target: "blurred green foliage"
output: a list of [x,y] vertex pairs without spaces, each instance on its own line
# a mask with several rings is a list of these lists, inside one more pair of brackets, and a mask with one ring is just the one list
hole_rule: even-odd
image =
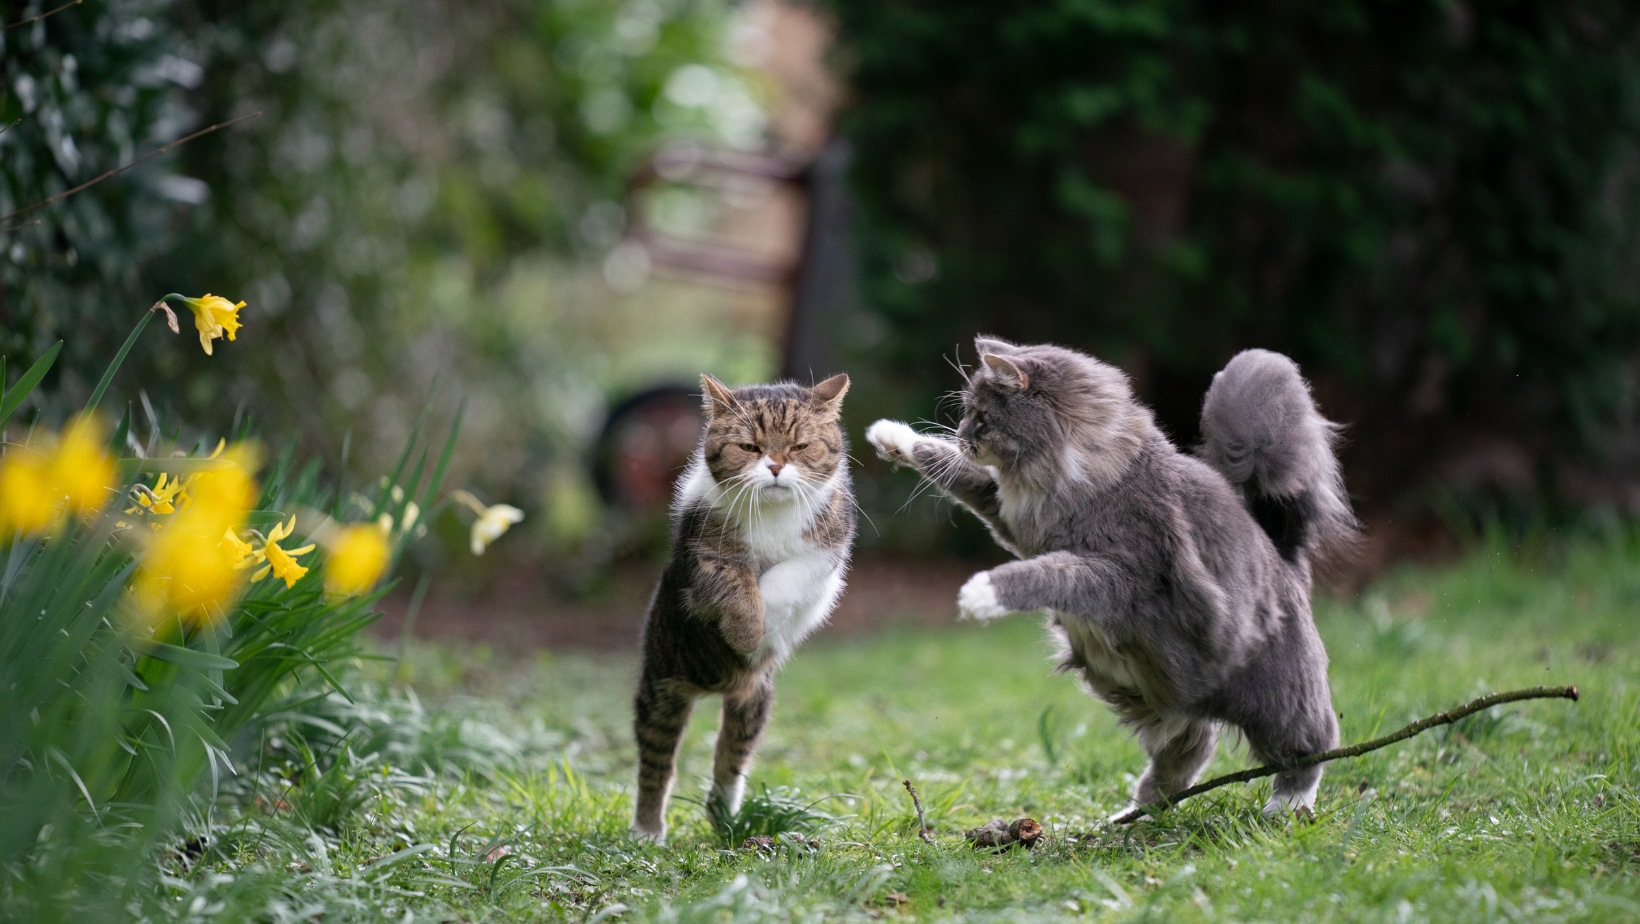
[[[78,332],[45,391],[63,402],[48,418],[82,401],[103,356],[146,304],[132,292],[209,292],[247,301],[238,343],[220,345],[214,369],[181,337],[132,358],[128,387],[109,398],[208,430],[251,414],[268,431],[298,433],[305,449],[364,471],[381,471],[398,452],[432,383],[470,400],[454,468],[486,498],[577,511],[593,503],[580,456],[611,398],[651,382],[655,367],[612,355],[623,336],[647,343],[688,327],[698,302],[610,285],[605,268],[624,233],[627,173],[663,138],[752,148],[763,143],[759,88],[726,54],[731,5],[725,0],[484,0],[141,3],[89,0],[6,35],[7,117],[24,120],[0,139],[0,172],[13,208],[67,188],[195,129],[261,112],[38,213],[44,225],[0,236],[8,355],[31,355],[67,329]],[[579,516],[530,519],[578,537],[592,527]],[[9,22],[43,11],[33,1],[0,3]],[[688,380],[702,368],[691,354],[669,360]]]
[[[110,919],[143,903],[157,884],[156,857],[167,845],[185,854],[200,845],[175,844],[177,827],[190,815],[210,815],[224,777],[237,774],[233,743],[242,751],[291,712],[333,692],[345,699],[332,671],[362,655],[358,637],[380,614],[373,609],[388,586],[350,595],[325,589],[325,565],[313,558],[291,580],[252,578],[211,620],[144,611],[131,589],[143,568],[161,568],[145,550],[157,530],[187,529],[170,518],[135,517],[139,460],[176,470],[208,454],[209,441],[190,445],[163,438],[157,425],[145,448],[136,440],[115,494],[84,520],[68,515],[35,535],[8,525],[0,539],[0,917],[10,920]],[[392,471],[369,499],[324,476],[318,460],[299,465],[292,444],[271,465],[248,520],[274,539],[273,526],[301,514],[317,533],[320,524],[386,516],[400,524],[415,520],[407,511],[419,495],[419,508],[437,514],[439,488],[457,435],[453,428],[437,456],[418,425]],[[39,452],[43,434],[30,432],[37,445],[7,444],[1,459]],[[397,532],[394,559],[420,534],[412,525]],[[121,447],[132,422],[128,413],[112,442]]]
[[1329,414],[1350,424],[1350,484],[1378,511],[1427,499],[1435,479],[1454,489],[1590,502],[1612,493],[1580,465],[1618,474],[1640,461],[1636,426],[1640,307],[1635,273],[1640,207],[1640,9],[1614,0],[1193,3],[1189,0],[1043,0],[1022,4],[832,0],[852,95],[842,123],[857,149],[856,183],[866,213],[866,288],[889,333],[860,355],[885,367],[909,414],[934,415],[934,398],[957,380],[938,358],[982,330],[1019,339],[1064,341],[1125,365],[1181,443],[1193,442],[1200,399],[1214,371],[1237,350],[1255,345],[1289,352],[1307,369]]
[[[166,6],[154,0],[90,0],[44,19],[0,31],[0,197],[0,215],[8,215],[60,193],[179,137],[195,119],[181,95],[181,86],[199,81],[199,66],[185,57],[189,50],[157,17]],[[56,339],[69,342],[57,371],[83,399],[144,306],[127,304],[145,263],[172,243],[173,212],[179,197],[193,196],[198,189],[176,180],[160,160],[56,204],[0,221],[0,300],[0,353],[15,359],[38,356]],[[7,24],[21,23],[61,4],[0,2],[0,15]]]

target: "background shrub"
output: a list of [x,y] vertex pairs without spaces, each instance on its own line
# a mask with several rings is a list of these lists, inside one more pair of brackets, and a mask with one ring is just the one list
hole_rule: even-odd
[[1314,379],[1327,412],[1350,424],[1349,483],[1381,515],[1426,506],[1438,488],[1471,503],[1590,504],[1621,496],[1613,480],[1640,459],[1634,426],[1640,302],[1635,283],[1640,114],[1640,14],[1622,2],[1262,2],[1225,5],[1173,0],[1007,3],[832,0],[853,95],[843,123],[857,150],[856,184],[865,208],[868,297],[888,332],[859,352],[882,366],[910,412],[932,417],[934,399],[955,380],[938,358],[978,331],[1079,345],[1127,367],[1177,440],[1193,443],[1200,400],[1212,374],[1238,349],[1259,346],[1290,352]]

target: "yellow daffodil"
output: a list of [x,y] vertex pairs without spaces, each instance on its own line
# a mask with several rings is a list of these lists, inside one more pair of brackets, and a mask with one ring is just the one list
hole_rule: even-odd
[[[221,457],[233,464],[199,473],[189,479],[187,490],[191,509],[245,511],[254,508],[259,493],[251,475],[260,465],[260,450],[253,444],[240,443],[232,447]],[[221,535],[218,529],[213,535]]]
[[[223,617],[243,586],[244,572],[235,565],[247,555],[248,543],[229,543],[243,527],[246,514],[256,503],[258,492],[250,473],[256,469],[258,454],[255,447],[242,444],[230,448],[225,456],[232,464],[193,475],[187,482],[187,503],[177,505],[168,525],[147,544],[133,588],[134,597],[143,615],[152,620],[168,612],[197,623],[211,623]],[[161,485],[176,499],[174,480]]]
[[236,566],[247,557],[254,555],[255,549],[251,544],[240,539],[231,527],[225,530],[221,543],[228,549],[233,561]]
[[470,547],[473,555],[482,555],[489,545],[503,534],[513,525],[523,520],[525,514],[517,508],[506,504],[484,505],[472,494],[463,490],[452,492],[452,497],[462,502],[472,509],[476,515],[470,534]]
[[276,525],[269,534],[259,554],[261,559],[266,561],[266,565],[252,576],[251,582],[256,583],[266,578],[270,573],[286,582],[287,588],[291,587],[307,573],[308,569],[296,563],[294,556],[309,553],[316,547],[312,544],[291,550],[284,550],[277,543],[290,536],[295,527],[295,519],[293,515],[287,523]]
[[195,622],[208,623],[220,618],[226,607],[237,595],[243,575],[234,568],[233,552],[205,529],[204,524],[189,516],[159,533],[145,553],[141,569],[134,583],[134,592],[139,605],[151,616],[167,610]]
[[116,468],[105,449],[106,437],[98,421],[93,418],[80,418],[71,423],[60,438],[50,463],[54,498],[66,498],[68,508],[84,518],[93,515],[107,503],[116,482]]
[[48,530],[55,521],[58,513],[52,491],[50,473],[46,458],[28,449],[13,449],[0,463],[0,535],[0,539],[9,539],[16,531],[30,536]]
[[180,299],[193,311],[202,347],[207,355],[213,355],[212,341],[225,336],[231,341],[236,339],[236,331],[241,325],[238,319],[238,310],[246,306],[244,300],[235,305],[224,298],[207,293],[204,297]]
[[118,475],[114,464],[104,449],[103,429],[94,418],[75,419],[57,438],[43,437],[41,446],[13,449],[0,464],[0,532],[34,535],[50,530],[65,509],[85,518],[99,511],[112,495]]
[[474,524],[471,531],[470,542],[472,553],[476,555],[482,555],[488,545],[508,530],[510,526],[522,521],[524,514],[518,508],[503,504],[496,504],[487,508]]
[[[177,508],[177,503],[184,485],[180,478],[171,479],[166,473],[161,473],[157,482],[152,488],[138,486],[136,497],[138,504],[152,513],[167,514],[174,513]],[[137,507],[126,509],[126,513],[138,513]]]
[[390,550],[385,531],[374,524],[358,524],[335,529],[327,542],[328,555],[325,567],[325,588],[333,593],[360,594],[369,591],[385,572],[390,560]]

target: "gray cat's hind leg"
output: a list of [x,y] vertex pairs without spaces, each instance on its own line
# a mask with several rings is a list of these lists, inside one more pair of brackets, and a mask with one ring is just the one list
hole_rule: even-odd
[[1267,818],[1282,816],[1290,811],[1306,810],[1313,811],[1322,773],[1320,764],[1276,774],[1273,779],[1272,794],[1260,813]]
[[714,756],[713,785],[708,799],[732,815],[739,811],[744,791],[746,774],[772,710],[774,694],[772,675],[765,673],[750,690],[725,694]]
[[1138,730],[1140,741],[1150,755],[1150,763],[1136,784],[1133,793],[1134,804],[1141,807],[1160,804],[1165,798],[1192,785],[1212,758],[1216,747],[1217,724],[1206,720],[1188,720],[1182,726],[1172,723],[1141,726]]
[[[1333,749],[1338,746],[1339,734],[1336,718],[1330,709],[1330,700],[1318,697],[1307,704],[1309,708],[1296,709],[1276,722],[1257,724],[1250,723],[1242,726],[1253,756],[1263,764],[1291,767],[1300,757]],[[1313,811],[1320,780],[1323,772],[1322,765],[1313,765],[1280,772],[1273,777],[1272,794],[1262,810],[1263,817],[1273,817],[1300,810]]]

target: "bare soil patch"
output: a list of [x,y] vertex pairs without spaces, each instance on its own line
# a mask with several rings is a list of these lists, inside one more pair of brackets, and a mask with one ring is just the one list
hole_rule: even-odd
[[[543,569],[520,566],[505,569],[470,593],[434,583],[418,614],[412,635],[419,638],[462,640],[522,651],[537,649],[632,649],[637,645],[648,601],[661,567],[659,562],[621,565],[608,593],[589,599],[571,599],[551,585]],[[856,634],[896,622],[929,625],[955,621],[956,593],[963,582],[985,564],[946,559],[914,559],[876,555],[854,562],[843,599],[820,637]],[[378,635],[395,639],[401,634],[411,591],[402,586],[383,601],[384,616],[374,627]]]

